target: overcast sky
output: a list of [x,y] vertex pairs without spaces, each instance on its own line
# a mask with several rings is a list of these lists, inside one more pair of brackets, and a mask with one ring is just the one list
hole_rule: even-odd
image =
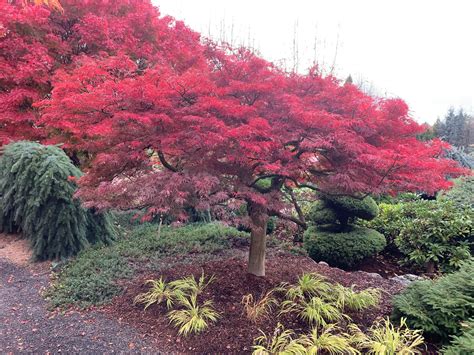
[[401,97],[409,104],[412,116],[421,122],[434,122],[437,117],[443,117],[450,106],[462,107],[469,112],[474,112],[474,1],[468,0],[331,0],[224,0],[153,0],[162,13],[184,21],[190,27],[206,36],[256,48],[263,57],[273,62],[292,68],[294,61],[294,38],[298,44],[298,69],[303,72],[315,59],[327,72],[334,68],[335,76],[345,79],[350,73],[356,82],[363,82],[367,89],[382,96]]

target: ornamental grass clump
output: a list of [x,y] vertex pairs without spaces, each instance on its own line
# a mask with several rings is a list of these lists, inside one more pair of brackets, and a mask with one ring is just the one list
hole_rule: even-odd
[[91,244],[102,243],[108,244],[113,239],[113,227],[107,214],[99,214],[92,210],[83,208],[78,200],[74,198],[77,186],[73,180],[81,176],[81,171],[74,166],[63,150],[56,146],[47,146],[32,142],[22,141],[6,145],[0,158],[0,231],[11,233],[19,232],[30,241],[33,253],[33,258],[37,260],[58,259],[66,258],[76,254]]
[[[372,288],[356,291],[353,286],[345,287],[339,284],[332,284],[328,282],[320,275],[313,273],[300,275],[294,284],[283,284],[266,294],[277,295],[283,300],[279,303],[280,311],[277,316],[289,315],[293,325],[296,317],[305,322],[309,330],[305,330],[300,327],[298,331],[286,328],[283,324],[279,323],[272,333],[267,334],[261,331],[262,335],[254,339],[253,354],[265,355],[276,354],[359,354],[392,355],[399,354],[421,354],[420,347],[425,343],[420,331],[408,329],[405,319],[401,320],[399,325],[392,324],[388,319],[375,321],[364,333],[345,312],[350,311],[352,315],[378,305],[381,294],[380,290]],[[284,321],[288,317],[283,317],[279,320]]]
[[420,330],[412,330],[408,328],[405,319],[402,318],[398,327],[391,323],[389,319],[385,319],[382,321],[375,322],[364,334],[355,324],[350,325],[350,329],[352,333],[352,342],[361,350],[366,354],[383,355],[387,355],[404,354],[408,355],[415,354],[422,354],[420,348],[424,343],[424,339]]
[[294,331],[289,329],[285,329],[281,323],[278,324],[273,333],[274,334],[266,334],[261,331],[261,335],[255,339],[255,344],[253,348],[253,355],[283,354],[303,354],[305,350],[303,345],[300,344],[296,339]]
[[179,328],[177,332],[181,335],[187,336],[191,333],[199,333],[207,329],[210,323],[216,322],[219,317],[219,313],[214,309],[212,301],[207,300],[201,305],[198,304],[197,295],[193,294],[188,296],[182,294],[178,296],[179,305],[182,307],[179,309],[172,310],[168,313],[168,317],[173,325]]
[[243,297],[241,302],[244,307],[244,313],[248,319],[254,323],[256,323],[262,319],[268,318],[271,313],[278,304],[278,301],[273,295],[275,291],[271,290],[266,293],[259,299],[255,299],[252,294],[248,294]]
[[207,329],[211,323],[215,323],[221,315],[213,308],[213,303],[210,299],[200,303],[198,298],[207,286],[215,280],[214,276],[208,277],[203,272],[197,281],[193,275],[166,283],[161,276],[159,280],[149,280],[146,282],[152,286],[147,292],[137,295],[134,299],[134,303],[140,303],[145,305],[145,310],[153,304],[160,304],[165,303],[167,308],[171,309],[167,314],[171,324],[178,328],[178,334],[186,336],[193,333],[199,333]]
[[175,300],[177,293],[175,289],[168,283],[165,282],[161,276],[159,280],[147,280],[146,283],[151,285],[150,289],[146,292],[138,295],[134,298],[134,304],[140,303],[145,305],[144,306],[145,311],[150,305],[157,304],[166,303],[167,308],[171,308],[175,302]]
[[376,306],[379,302],[381,294],[379,289],[370,288],[363,290],[359,292],[355,291],[353,286],[351,287],[345,287],[338,284],[334,286],[335,296],[334,295],[335,301],[339,308],[347,310],[356,311],[360,311]]

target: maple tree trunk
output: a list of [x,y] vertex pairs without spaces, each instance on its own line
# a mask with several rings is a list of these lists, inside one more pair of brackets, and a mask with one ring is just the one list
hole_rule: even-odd
[[258,276],[265,276],[265,262],[266,240],[266,233],[268,218],[266,211],[263,207],[250,203],[248,205],[248,211],[251,221],[251,238],[249,254],[248,269],[248,273]]

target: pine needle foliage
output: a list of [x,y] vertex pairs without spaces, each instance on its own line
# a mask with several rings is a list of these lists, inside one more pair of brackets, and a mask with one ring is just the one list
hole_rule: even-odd
[[449,346],[443,348],[443,355],[463,355],[474,354],[474,319],[469,320],[471,321],[461,323],[463,331],[460,336],[454,336]]
[[33,142],[21,141],[5,146],[0,161],[0,231],[11,232],[21,232],[31,243],[34,259],[39,260],[68,258],[88,246],[99,242],[106,243],[110,242],[112,238],[112,226],[107,215],[95,213],[91,210],[85,210],[73,196],[76,190],[76,186],[72,179],[81,176],[81,171],[75,167],[65,153],[56,146],[46,146]]
[[457,271],[443,276],[435,280],[425,280],[413,282],[401,293],[395,296],[392,302],[394,307],[392,315],[394,319],[406,318],[407,323],[411,328],[421,329],[426,336],[430,336],[446,342],[450,336],[458,335],[462,332],[462,328],[461,324],[474,317],[474,258],[461,264],[460,269]]

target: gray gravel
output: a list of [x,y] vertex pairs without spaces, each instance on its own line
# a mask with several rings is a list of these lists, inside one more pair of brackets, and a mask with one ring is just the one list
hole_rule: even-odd
[[12,264],[0,259],[0,354],[11,353],[69,353],[93,354],[116,353],[155,353],[159,352],[147,340],[142,338],[134,329],[122,324],[102,313],[95,311],[81,313],[75,312],[70,312],[63,314],[52,313],[47,310],[47,303],[40,295],[40,290],[48,284],[48,274],[35,275],[32,271]]

